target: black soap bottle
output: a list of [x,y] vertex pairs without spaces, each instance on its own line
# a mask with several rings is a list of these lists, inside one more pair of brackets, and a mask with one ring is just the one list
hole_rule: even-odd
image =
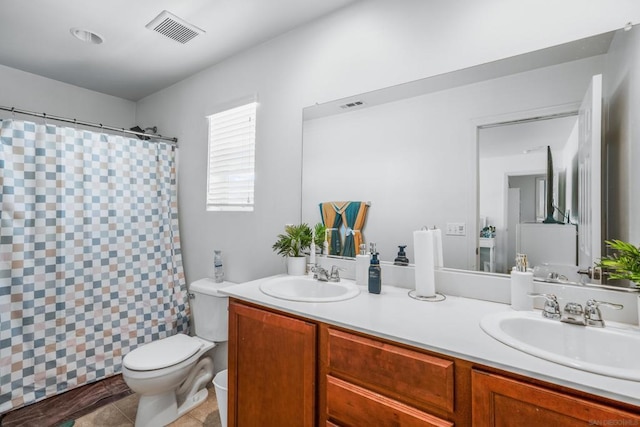
[[369,269],[368,286],[368,290],[370,293],[379,294],[381,293],[381,269],[378,258],[379,253],[375,252],[372,256]]
[[405,266],[409,265],[409,260],[407,259],[405,251],[406,245],[402,245],[398,246],[399,250],[397,256],[394,261],[394,265]]

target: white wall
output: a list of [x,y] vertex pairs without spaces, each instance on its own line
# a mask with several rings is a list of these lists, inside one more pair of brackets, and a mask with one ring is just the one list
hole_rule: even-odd
[[[0,105],[7,107],[13,107],[25,110],[65,117],[117,127],[129,128],[135,125],[135,112],[136,106],[134,102],[92,91],[15,69],[0,65]],[[43,120],[35,117],[15,115],[18,118],[38,122]],[[0,118],[12,116],[10,112],[0,111]]]
[[607,194],[610,216],[606,222],[607,229],[603,234],[607,240],[618,239],[628,241],[636,245],[640,245],[640,193],[640,119],[640,46],[640,28],[635,28],[631,31],[622,33],[613,40],[610,50],[609,59],[606,64],[604,86],[605,114],[610,120],[605,132],[606,152],[608,159]]
[[[137,116],[141,123],[158,123],[164,134],[179,136],[181,149],[179,180],[181,232],[188,281],[212,274],[213,248],[223,249],[228,279],[239,282],[283,271],[283,263],[272,252],[270,247],[285,223],[296,222],[300,219],[300,172],[302,107],[491,61],[620,28],[628,21],[640,21],[640,3],[633,0],[524,0],[446,1],[403,0],[399,1],[371,0],[359,2],[336,13],[229,59],[173,86],[148,97],[138,103]],[[257,92],[260,103],[257,125],[256,208],[255,213],[206,213],[204,207],[206,172],[206,116],[215,106]]]

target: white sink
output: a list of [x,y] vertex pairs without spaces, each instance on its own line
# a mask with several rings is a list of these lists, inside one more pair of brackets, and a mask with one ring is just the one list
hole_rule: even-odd
[[343,279],[339,282],[321,282],[305,276],[283,276],[270,279],[264,282],[260,286],[260,290],[264,293],[270,296],[286,300],[308,302],[332,302],[346,300],[357,296],[360,292],[360,290],[353,281]]
[[640,381],[640,365],[638,358],[640,351],[640,331],[636,328],[613,322],[609,322],[604,328],[574,325],[543,318],[539,312],[520,312],[512,311],[486,316],[481,320],[480,325],[485,332],[502,343],[519,350],[546,360],[578,369],[611,377],[636,381]]

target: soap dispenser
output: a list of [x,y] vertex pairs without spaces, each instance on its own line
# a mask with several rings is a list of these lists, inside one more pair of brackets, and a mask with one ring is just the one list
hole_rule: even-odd
[[370,255],[366,251],[366,246],[364,243],[360,245],[360,251],[358,255],[356,255],[356,285],[366,286],[368,283],[368,272],[370,261]]
[[394,261],[394,265],[404,266],[408,266],[409,264],[409,260],[406,256],[405,250],[406,246],[407,245],[400,245],[398,246],[399,250],[397,256]]
[[371,259],[370,264],[368,278],[368,290],[370,293],[379,294],[381,293],[381,269],[378,258],[379,252],[374,252]]

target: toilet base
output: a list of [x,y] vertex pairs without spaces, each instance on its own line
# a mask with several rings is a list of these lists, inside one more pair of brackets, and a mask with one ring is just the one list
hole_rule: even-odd
[[169,393],[151,396],[141,396],[135,423],[135,427],[154,427],[163,426],[171,423],[177,419],[206,401],[209,392],[206,388],[199,391],[188,399],[178,409],[177,405],[175,393]]
[[138,406],[135,423],[135,427],[153,427],[164,426],[174,421],[179,417],[175,393],[172,391],[163,394],[147,396],[141,396]]
[[152,395],[141,395],[136,416],[135,427],[155,427],[167,425],[201,404],[206,400],[208,393],[206,386],[211,380],[213,376],[213,362],[210,357],[204,357],[194,366],[181,386],[163,393]]
[[191,410],[203,403],[204,403],[208,396],[208,389],[205,388],[199,391],[193,396],[183,403],[181,407],[178,410],[178,417],[180,417]]

